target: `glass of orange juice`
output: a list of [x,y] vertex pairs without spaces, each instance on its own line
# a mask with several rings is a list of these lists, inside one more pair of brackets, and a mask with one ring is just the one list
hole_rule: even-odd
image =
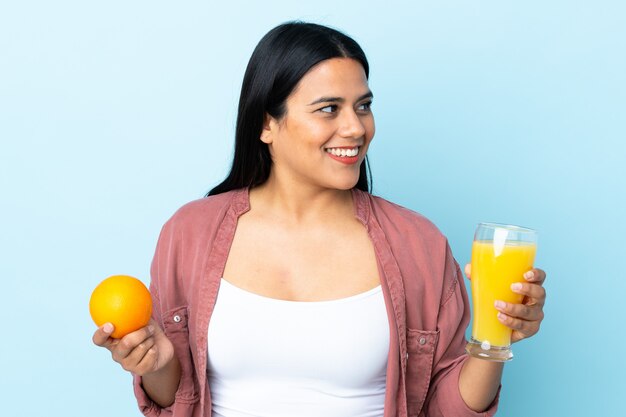
[[494,223],[480,223],[476,230],[472,247],[471,274],[472,303],[473,309],[472,336],[466,347],[468,354],[475,357],[495,361],[503,362],[511,360],[513,356],[511,349],[511,330],[499,321],[497,317],[498,312],[493,304],[498,300],[513,303],[522,303],[523,295],[515,293],[510,289],[511,283],[524,282],[523,274],[532,269],[537,245],[537,231],[528,228]]

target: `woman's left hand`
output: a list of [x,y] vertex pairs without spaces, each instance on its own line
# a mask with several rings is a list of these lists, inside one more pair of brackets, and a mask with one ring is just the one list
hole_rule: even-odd
[[[513,343],[530,337],[536,334],[539,330],[541,322],[544,317],[543,307],[546,299],[546,291],[542,285],[546,278],[546,273],[540,269],[536,268],[524,274],[524,278],[527,282],[516,283],[512,284],[511,288],[513,292],[524,295],[522,303],[518,304],[509,303],[499,300],[496,301],[495,308],[499,311],[498,316],[499,321],[508,327],[512,329],[511,342]],[[471,270],[469,263],[465,268],[466,275],[470,278]]]

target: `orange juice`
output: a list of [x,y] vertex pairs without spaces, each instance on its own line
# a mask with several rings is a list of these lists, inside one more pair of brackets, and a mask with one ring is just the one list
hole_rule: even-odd
[[511,330],[499,321],[497,317],[498,312],[494,306],[495,300],[500,300],[510,303],[522,303],[523,296],[515,293],[509,288],[512,283],[524,281],[523,274],[532,269],[536,248],[535,243],[517,242],[508,242],[474,241],[472,250],[471,273],[471,281],[473,308],[472,338],[480,342],[487,342],[492,346],[510,346]]

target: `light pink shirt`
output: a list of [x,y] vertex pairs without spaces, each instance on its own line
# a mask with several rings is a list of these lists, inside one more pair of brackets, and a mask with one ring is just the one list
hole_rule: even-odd
[[[452,255],[446,239],[433,224],[419,214],[359,190],[353,190],[356,216],[366,228],[374,246],[390,325],[390,337],[384,417],[442,416],[449,417],[493,416],[496,411],[498,398],[486,412],[478,413],[468,408],[461,397],[458,382],[463,362],[468,358],[465,352],[465,331],[470,319],[467,295],[459,267]],[[239,217],[250,209],[248,189],[241,189],[194,201],[184,206],[163,226],[152,265],[150,288],[154,303],[154,316],[174,345],[183,372],[174,405],[164,409],[151,401],[141,386],[141,377],[135,376],[134,387],[140,410],[147,416],[207,417],[211,415],[210,390],[207,381],[207,329],[216,299],[222,275]]]

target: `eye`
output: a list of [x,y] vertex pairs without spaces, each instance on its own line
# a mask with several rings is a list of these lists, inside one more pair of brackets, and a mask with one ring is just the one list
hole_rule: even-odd
[[369,101],[359,105],[357,109],[360,111],[368,112],[371,110],[372,102],[373,101]]
[[331,114],[336,112],[338,107],[337,105],[330,105],[317,110],[323,113],[331,113]]

